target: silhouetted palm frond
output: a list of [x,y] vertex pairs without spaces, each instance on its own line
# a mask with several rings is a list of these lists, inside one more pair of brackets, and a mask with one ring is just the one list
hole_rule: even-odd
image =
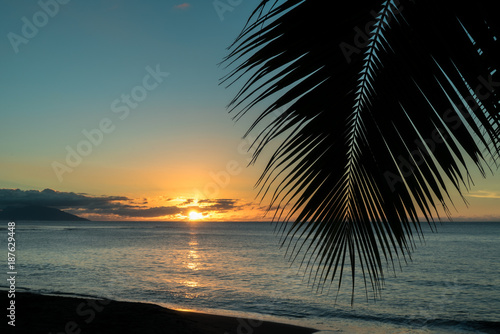
[[360,265],[366,286],[369,282],[375,293],[379,290],[384,264],[406,259],[413,247],[413,234],[420,235],[420,219],[432,223],[442,207],[447,213],[451,201],[450,186],[460,194],[471,185],[469,168],[477,168],[483,175],[496,164],[499,151],[499,119],[498,72],[500,57],[499,13],[494,0],[469,2],[451,1],[338,1],[301,0],[276,1],[262,0],[256,9],[226,60],[236,68],[223,79],[230,84],[242,77],[249,78],[229,106],[240,117],[261,101],[267,105],[249,131],[264,119],[271,119],[274,111],[283,110],[259,135],[254,160],[269,143],[279,136],[285,136],[276,152],[272,156],[258,183],[264,196],[269,193],[271,206],[279,206],[275,219],[286,223],[285,240],[307,240],[294,245],[293,254],[306,253],[308,266],[320,264],[316,277],[319,284],[336,278],[340,289],[345,266],[350,266],[353,279],[356,266]]

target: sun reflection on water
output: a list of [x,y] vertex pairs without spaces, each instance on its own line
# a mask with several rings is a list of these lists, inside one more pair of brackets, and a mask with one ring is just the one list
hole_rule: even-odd
[[198,242],[196,238],[196,234],[191,232],[191,236],[190,234],[191,239],[188,244],[189,248],[187,256],[188,259],[187,264],[187,268],[194,271],[198,270],[199,262],[198,246]]
[[[200,260],[200,256],[198,253],[198,245],[197,234],[194,232],[190,232],[190,239],[188,243],[188,248],[186,266],[191,271],[195,272],[199,270]],[[195,277],[190,277],[190,279],[185,280],[180,283],[186,287],[191,289],[199,287],[199,281],[192,279]],[[186,293],[186,297],[191,298],[196,298],[196,294],[189,293]]]
[[198,287],[198,282],[192,281],[184,281],[183,284],[184,285],[188,287],[193,288]]

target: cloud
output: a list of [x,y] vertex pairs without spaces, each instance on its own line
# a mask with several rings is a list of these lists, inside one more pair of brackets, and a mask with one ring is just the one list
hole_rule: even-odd
[[500,194],[496,192],[490,191],[478,190],[480,191],[475,191],[468,194],[467,195],[468,197],[481,198],[500,199]]
[[97,220],[120,219],[120,218],[127,219],[131,218],[142,219],[165,218],[170,219],[186,217],[190,211],[195,210],[206,214],[211,213],[224,213],[230,211],[240,210],[243,205],[238,205],[238,199],[210,199],[197,201],[192,198],[185,199],[176,205],[148,207],[148,198],[143,198],[133,199],[123,196],[95,196],[82,193],[66,192],[62,192],[50,189],[46,189],[42,191],[34,190],[6,189],[0,189],[0,210],[8,206],[19,206],[36,205],[56,208],[81,216]]
[[79,194],[72,192],[61,192],[50,189],[46,189],[42,191],[34,190],[4,189],[0,189],[0,208],[3,208],[7,206],[13,206],[36,205],[53,207],[61,209],[68,208],[84,207],[89,208],[100,208],[112,206],[117,201],[126,201],[130,199],[123,196],[89,196],[86,194]]
[[186,199],[179,205],[190,205],[190,204],[194,203],[194,199]]
[[179,214],[185,214],[185,208],[180,208],[173,206],[161,207],[144,208],[130,207],[119,207],[112,210],[106,211],[102,213],[115,215],[120,217],[133,218],[154,218],[168,216],[173,216]]
[[231,210],[239,209],[239,208],[236,204],[237,200],[235,199],[209,199],[205,200],[199,200],[198,203],[203,209],[208,210],[224,211]]
[[175,9],[185,10],[191,7],[191,4],[187,3],[181,3],[183,4],[175,5],[174,8]]

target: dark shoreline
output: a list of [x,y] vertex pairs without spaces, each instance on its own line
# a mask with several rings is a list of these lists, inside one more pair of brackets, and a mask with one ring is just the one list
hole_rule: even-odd
[[307,334],[317,332],[315,329],[279,323],[200,313],[172,310],[155,304],[107,300],[87,298],[45,295],[22,292],[15,292],[15,328],[7,324],[10,319],[5,315],[9,312],[6,308],[10,301],[6,291],[2,289],[4,309],[5,313],[2,327],[8,329],[8,333],[30,333],[59,334],[63,333],[80,334],[89,333],[116,334],[131,333],[152,334],[156,333],[189,334],[238,334],[242,333],[263,334],[285,333],[290,334]]

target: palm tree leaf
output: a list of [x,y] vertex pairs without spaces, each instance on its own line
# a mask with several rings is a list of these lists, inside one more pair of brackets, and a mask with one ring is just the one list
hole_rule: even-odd
[[453,1],[363,1],[336,3],[333,10],[324,10],[325,3],[317,0],[268,1],[262,0],[253,13],[225,61],[235,68],[222,80],[229,84],[248,78],[229,106],[239,119],[259,104],[267,104],[248,131],[253,131],[265,120],[271,118],[276,110],[284,111],[259,133],[255,144],[254,162],[271,142],[282,140],[258,181],[261,196],[270,198],[269,208],[276,207],[275,219],[281,222],[282,242],[293,260],[300,258],[305,271],[319,288],[326,282],[338,280],[338,290],[342,284],[345,266],[350,267],[353,287],[356,270],[361,270],[365,286],[377,294],[382,285],[385,267],[410,258],[415,236],[421,237],[420,221],[434,222],[442,210],[448,214],[452,196],[470,188],[470,168],[478,170],[484,175],[495,166],[499,151],[499,97],[496,91],[500,56],[498,14],[494,1],[479,0],[473,4]]

